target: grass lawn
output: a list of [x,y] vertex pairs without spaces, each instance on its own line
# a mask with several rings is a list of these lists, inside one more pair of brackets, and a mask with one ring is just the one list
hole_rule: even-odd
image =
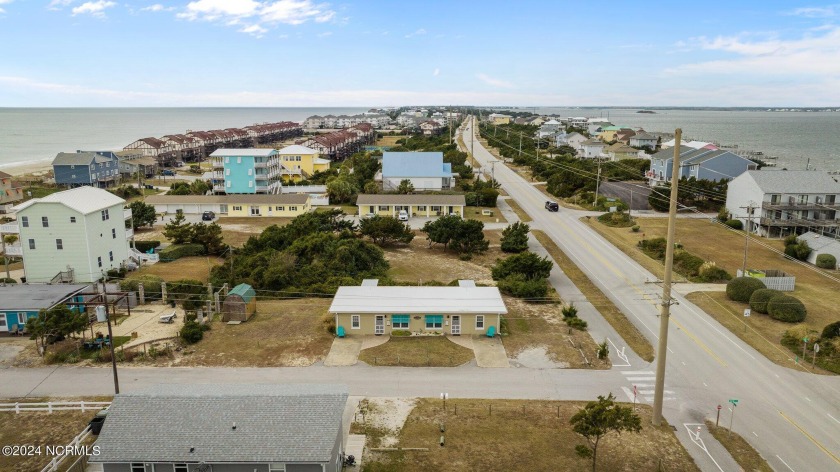
[[[13,412],[0,412],[0,442],[3,446],[10,445],[42,445],[41,453],[29,456],[8,456],[4,454],[0,455],[0,470],[15,471],[34,471],[39,470],[48,464],[52,457],[46,454],[45,445],[57,446],[67,444],[85,428],[96,412],[92,411],[58,411],[51,414],[47,412],[28,412],[17,414]],[[25,401],[50,401],[47,399],[25,399]],[[1,403],[12,402],[16,400],[0,400]],[[66,461],[65,466],[70,464]]]
[[615,305],[586,275],[575,263],[571,261],[559,247],[543,232],[539,230],[532,230],[532,233],[545,248],[564,273],[571,279],[574,284],[584,295],[587,299],[621,336],[636,353],[643,359],[647,361],[652,361],[654,357],[654,350],[651,344]]
[[314,211],[330,211],[334,209],[338,209],[343,210],[345,214],[350,215],[358,215],[359,210],[357,206],[351,205],[331,205],[327,206],[321,206],[317,207]]
[[[465,219],[471,219],[481,221],[487,223],[496,223],[494,222],[506,223],[507,221],[501,213],[498,208],[492,207],[465,207],[465,211],[464,213]],[[481,214],[483,210],[490,210],[493,214],[489,216]]]
[[247,321],[237,325],[229,325],[218,320],[211,323],[211,330],[205,332],[202,341],[187,348],[184,355],[176,363],[180,366],[219,366],[242,367],[295,366],[309,366],[327,355],[334,337],[327,332],[323,320],[329,306],[330,299],[308,299],[272,300],[258,301],[256,314]]
[[455,252],[451,250],[445,251],[441,245],[429,247],[425,234],[420,231],[415,231],[416,236],[409,245],[397,245],[385,249],[385,257],[391,265],[388,275],[395,280],[420,283],[428,282],[433,280],[445,283],[461,279],[471,279],[481,284],[495,285],[490,273],[490,269],[495,263],[496,259],[507,257],[500,249],[501,230],[489,230],[484,232],[486,238],[490,243],[489,250],[482,254],[475,254],[470,261],[462,261]]
[[743,470],[753,472],[773,472],[773,470],[766,461],[748,442],[735,432],[730,433],[728,429],[723,427],[715,427],[712,421],[706,420],[706,425],[709,430],[717,441],[727,449],[731,455]]
[[397,146],[396,141],[406,138],[404,135],[399,135],[393,136],[383,135],[376,141],[375,146]]
[[[821,332],[826,325],[840,319],[840,306],[835,302],[838,284],[801,265],[788,260],[752,240],[749,245],[748,264],[749,268],[768,269],[778,269],[796,276],[796,290],[788,294],[799,298],[806,306],[808,314],[804,322],[795,324],[778,322],[764,315],[754,314],[748,321],[748,332],[744,334],[743,309],[747,305],[730,301],[721,293],[710,293],[706,296],[695,294],[689,298],[733,332],[770,359],[781,365],[790,366],[790,360],[796,355],[780,344],[782,335],[789,329],[811,330]],[[732,275],[743,265],[744,245],[743,233],[730,231],[706,220],[690,219],[677,219],[676,238],[686,250],[708,261],[713,261]],[[641,227],[640,233],[633,233],[627,228],[610,228],[591,220],[589,224],[616,246],[660,278],[664,270],[663,264],[650,258],[637,248],[636,244],[644,235],[648,238],[664,237],[667,230],[667,218],[638,218],[637,222]],[[760,238],[760,242],[783,251],[783,241]]]
[[527,223],[533,221],[532,219],[522,208],[514,199],[510,198],[505,200],[506,202],[517,215],[522,222]]
[[224,260],[218,257],[206,256],[197,256],[193,257],[184,257],[171,262],[159,262],[155,264],[145,266],[141,269],[131,273],[128,277],[151,274],[159,276],[166,281],[171,281],[188,278],[207,282],[209,278],[210,270],[215,266],[222,264]]
[[53,186],[44,186],[38,185],[30,186],[24,185],[23,189],[24,197],[24,201],[33,198],[41,198],[60,191],[65,189]]
[[[609,369],[611,365],[608,359],[599,360],[596,353],[598,348],[597,344],[587,332],[571,329],[562,321],[561,304],[533,304],[509,297],[505,297],[505,303],[509,312],[506,316],[507,332],[502,341],[508,357],[513,360],[524,350],[535,347],[545,347],[547,356],[552,362],[563,364],[569,368],[582,368]],[[586,363],[578,349],[582,350],[591,364]]]
[[381,345],[361,351],[359,359],[371,365],[388,366],[402,366],[417,367],[421,366],[438,367],[454,367],[468,362],[474,358],[473,351],[452,342],[443,336],[428,336],[396,337],[392,336],[389,341]]
[[[585,443],[584,439],[572,431],[569,420],[586,403],[582,402],[448,399],[445,412],[439,399],[420,399],[397,434],[399,448],[428,448],[428,451],[373,452],[365,456],[364,472],[401,471],[464,471],[468,470],[551,471],[579,471],[591,469],[590,460],[578,457],[574,446]],[[598,452],[598,471],[700,471],[668,425],[650,426],[651,408],[642,404],[638,410],[643,428],[639,434],[630,433],[609,436],[601,441]],[[368,448],[378,446],[379,435],[368,435]],[[439,445],[441,423],[445,425],[445,448]],[[362,433],[365,426],[354,422],[352,431]]]

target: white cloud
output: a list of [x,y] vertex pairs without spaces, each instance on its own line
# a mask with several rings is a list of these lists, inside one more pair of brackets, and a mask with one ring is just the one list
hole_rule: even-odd
[[821,7],[809,7],[797,8],[785,14],[787,15],[794,16],[798,16],[810,18],[827,18],[836,16],[837,12],[834,5]]
[[183,12],[177,13],[177,17],[191,21],[200,20],[213,22],[218,20],[228,26],[241,24],[242,20],[247,19],[254,20],[265,29],[270,26],[279,24],[298,25],[310,21],[322,23],[332,20],[335,16],[335,12],[329,8],[329,4],[316,4],[309,0],[280,0],[261,2],[253,0],[197,0],[189,3]]
[[171,11],[175,10],[175,7],[165,7],[164,5],[158,4],[154,4],[140,9],[140,11],[158,12],[165,11]]
[[[0,5],[12,3],[13,0],[0,0]],[[0,9],[0,14],[6,13],[5,12],[5,8],[4,10],[1,6]]]
[[73,16],[81,14],[90,14],[95,17],[100,18],[105,18],[105,9],[110,8],[116,5],[114,1],[99,0],[94,2],[93,1],[84,3],[76,7],[71,10]]
[[330,31],[326,31],[328,32],[324,32],[317,34],[317,37],[322,38],[328,37],[332,35],[333,33]]
[[741,37],[719,37],[712,39],[702,37],[695,40],[699,47],[704,50],[725,53],[736,56],[730,59],[722,59],[681,65],[665,70],[669,74],[680,74],[700,72],[709,73],[747,75],[759,75],[765,78],[797,76],[802,77],[808,76],[826,79],[836,77],[840,72],[840,63],[837,59],[840,55],[840,26],[834,26],[816,34],[808,34],[796,39],[784,39],[772,38],[750,41]]
[[70,5],[75,0],[53,0],[48,4],[47,8],[51,10],[59,10],[64,7]]
[[410,38],[415,36],[424,35],[427,33],[425,29],[421,28],[404,36],[407,38]]
[[435,68],[433,72],[433,76],[439,76],[440,72],[440,70],[439,68]]
[[511,83],[506,81],[491,77],[483,73],[478,73],[475,77],[483,82],[494,87],[501,88],[514,88],[514,85]]
[[269,30],[263,27],[258,24],[253,24],[253,25],[243,27],[243,28],[239,29],[239,32],[250,34],[260,39]]

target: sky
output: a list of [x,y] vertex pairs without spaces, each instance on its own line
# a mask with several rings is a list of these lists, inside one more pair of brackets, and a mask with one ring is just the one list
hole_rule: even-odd
[[840,4],[757,0],[685,2],[691,6],[676,8],[671,1],[436,1],[198,0],[189,2],[96,0],[0,0],[0,107],[267,106],[366,106],[431,105],[524,106],[677,106],[840,107]]

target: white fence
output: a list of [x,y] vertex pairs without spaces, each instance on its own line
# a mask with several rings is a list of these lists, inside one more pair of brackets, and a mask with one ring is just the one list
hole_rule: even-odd
[[[794,291],[795,287],[795,276],[790,276],[778,270],[767,270],[765,271],[760,271],[766,274],[764,277],[753,277],[762,282],[766,288],[781,291]],[[739,269],[736,273],[737,277],[741,277],[745,274]]]
[[41,472],[53,472],[59,470],[59,466],[69,457],[74,457],[73,451],[79,450],[82,443],[84,441],[92,434],[89,425],[84,430],[66,445],[62,454],[53,458],[48,465],[41,469]]
[[112,402],[79,401],[77,402],[32,402],[0,403],[0,411],[13,411],[16,413],[38,411],[45,411],[52,413],[55,411],[81,410],[82,412],[87,411],[98,411],[105,407],[109,406]]

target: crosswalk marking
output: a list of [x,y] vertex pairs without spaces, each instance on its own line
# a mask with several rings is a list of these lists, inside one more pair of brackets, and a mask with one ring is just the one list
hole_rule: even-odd
[[[651,388],[655,386],[654,383],[637,383],[640,382],[651,382],[656,380],[654,372],[650,371],[621,371],[628,382],[632,382],[636,390],[635,401],[639,402],[643,401],[648,402],[653,402],[655,391]],[[663,390],[663,400],[676,400],[675,392],[670,390]],[[622,390],[631,402],[634,401],[634,394],[633,389],[622,386]]]

